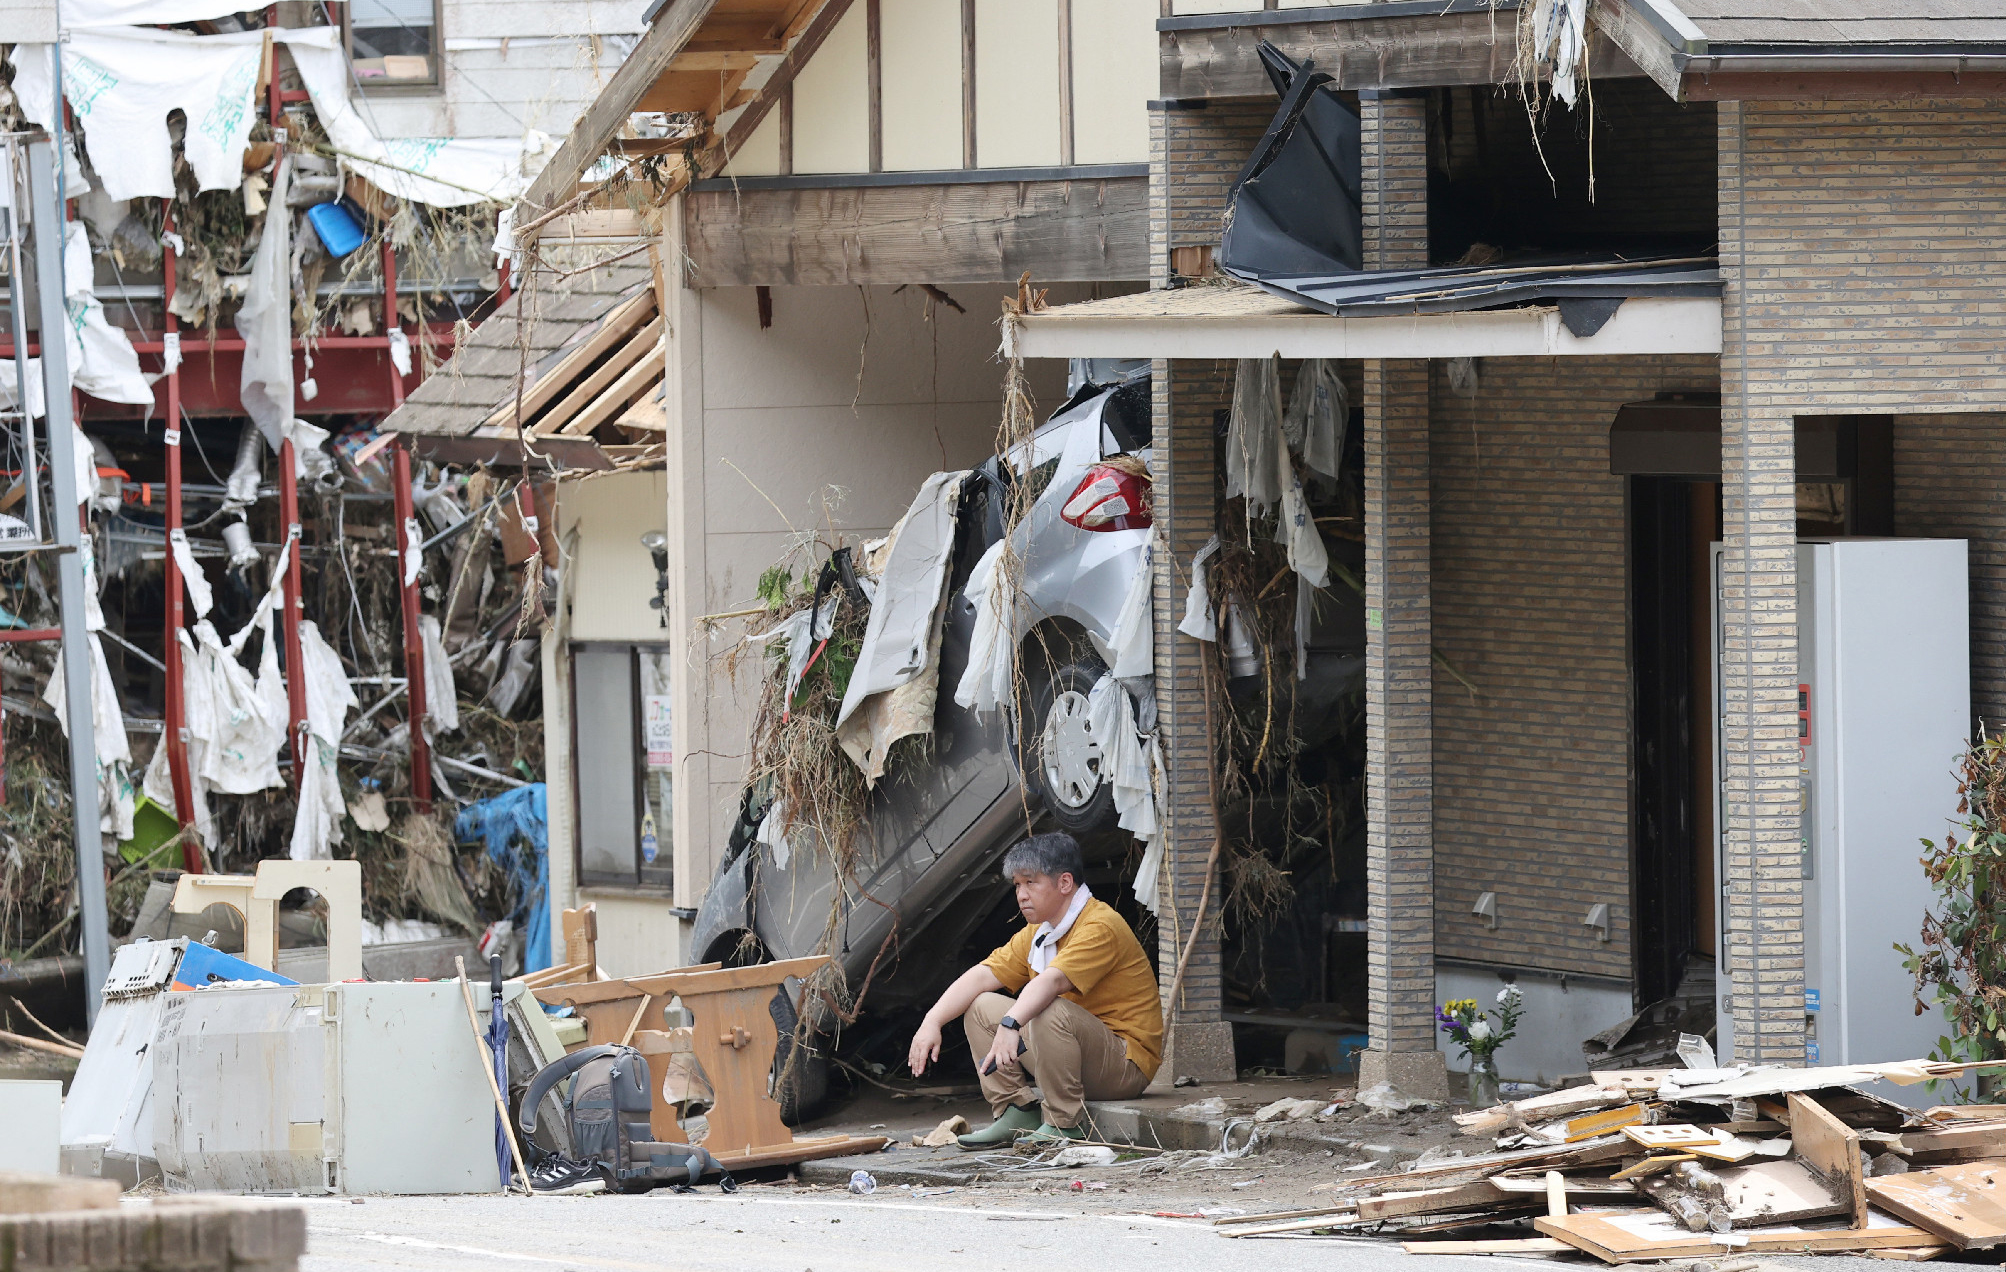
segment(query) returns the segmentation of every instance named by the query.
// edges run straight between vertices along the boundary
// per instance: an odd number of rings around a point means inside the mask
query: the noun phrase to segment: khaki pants
[[[1126,1099],[1141,1094],[1149,1080],[1126,1056],[1126,1043],[1095,1016],[1071,1001],[1060,998],[1024,1026],[1021,1036],[1026,1048],[1017,1063],[999,1065],[995,1073],[980,1077],[982,1089],[997,1117],[1009,1106],[1029,1106],[1034,1077],[1043,1095],[1043,1121],[1055,1127],[1071,1129],[1082,1121],[1084,1100]],[[963,1017],[964,1028],[979,1072],[1002,1018],[1014,1009],[1015,999],[993,991],[979,996]]]

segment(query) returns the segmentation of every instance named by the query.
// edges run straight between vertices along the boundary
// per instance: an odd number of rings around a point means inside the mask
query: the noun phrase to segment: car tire
[[[1032,673],[1027,684],[1023,765],[1026,781],[1061,829],[1076,836],[1113,829],[1118,825],[1111,782],[1105,772],[1100,746],[1092,740],[1086,726],[1087,702],[1095,685],[1108,673],[1105,664],[1091,650],[1053,649],[1048,656],[1034,647],[1027,661]]]
[[[822,1048],[823,1039],[811,1033],[805,1041],[800,1057],[790,1065],[796,1041],[797,1013],[789,994],[782,988],[768,1005],[778,1036],[770,1084],[773,1098],[780,1106],[782,1122],[793,1128],[814,1115],[829,1095],[832,1062]]]

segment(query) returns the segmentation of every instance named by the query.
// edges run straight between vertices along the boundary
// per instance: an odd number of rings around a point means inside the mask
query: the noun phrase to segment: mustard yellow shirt
[[[1061,996],[1092,1013],[1125,1043],[1126,1057],[1149,1079],[1160,1065],[1163,1028],[1157,980],[1144,951],[1126,921],[1108,905],[1094,898],[1085,905],[1075,923],[1058,944],[1052,965],[1062,971],[1074,987]],[[1017,994],[1035,977],[1028,958],[1036,928],[1027,925],[983,962],[1011,994]]]

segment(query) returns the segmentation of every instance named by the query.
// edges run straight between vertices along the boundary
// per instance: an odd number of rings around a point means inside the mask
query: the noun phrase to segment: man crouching
[[[1016,902],[1027,924],[1010,941],[956,979],[927,1013],[910,1046],[909,1065],[915,1077],[939,1057],[944,1022],[960,1014],[994,1122],[988,1127],[959,1137],[959,1146],[970,1150],[1007,1145],[1026,1132],[1046,1141],[1084,1138],[1084,1100],[1129,1098],[1142,1093],[1159,1066],[1163,1027],[1155,973],[1130,927],[1113,908],[1095,899],[1084,881],[1080,845],[1068,834],[1036,834],[1010,849],[1003,859],[1002,875],[1014,884]],[[1042,1117],[1034,1111],[1033,1080],[1042,1094]]]

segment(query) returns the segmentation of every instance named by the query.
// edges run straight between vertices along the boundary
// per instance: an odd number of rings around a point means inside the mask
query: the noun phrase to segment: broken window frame
[[[582,640],[568,644],[573,866],[580,888],[623,888],[665,893],[673,888],[673,837],[671,825],[675,800],[673,754],[666,765],[655,764],[647,743],[646,715],[649,697],[667,697],[671,686],[670,646],[665,642]],[[603,826],[604,804],[587,801],[588,782],[599,780],[607,763],[617,763],[617,755],[602,752],[611,739],[620,736],[618,721],[607,721],[598,710],[588,722],[580,708],[582,673],[599,655],[625,655],[625,693],[618,696],[627,703],[625,738],[631,757],[631,820],[625,829]],[[658,849],[654,863],[645,861],[641,842],[646,816],[653,811]],[[630,869],[607,869],[603,864],[587,865],[588,853],[602,864],[614,859],[630,862]],[[606,845],[600,836],[610,833],[615,841],[631,833],[631,843]],[[586,686],[588,704],[592,686]]]
[[[444,41],[442,0],[430,0],[431,20],[425,35],[429,73],[425,79],[365,78],[358,67],[356,56],[354,19],[356,0],[345,0],[339,5],[344,51],[350,64],[353,81],[360,92],[369,96],[425,95],[441,93],[444,86]],[[396,0],[373,0],[377,4],[386,8]],[[418,29],[405,27],[415,35]],[[366,26],[364,30],[379,29]]]

